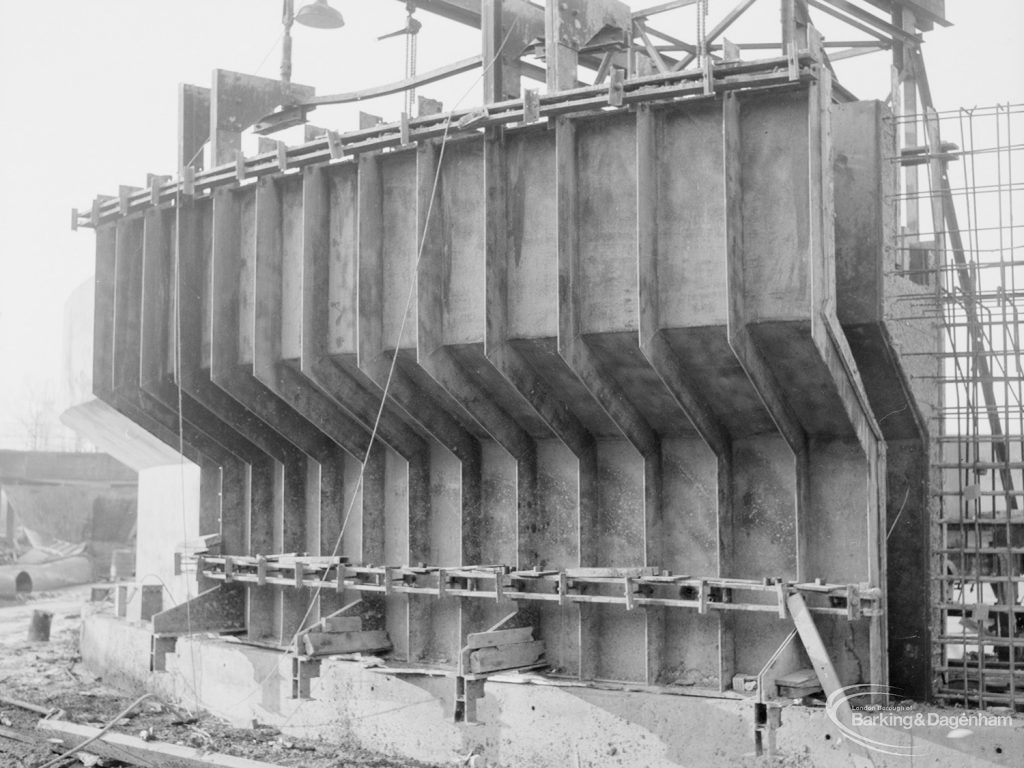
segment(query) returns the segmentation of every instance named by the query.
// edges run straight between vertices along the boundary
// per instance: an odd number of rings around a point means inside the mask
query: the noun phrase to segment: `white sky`
[[[5,154],[0,189],[0,445],[7,444],[26,392],[51,384],[58,389],[63,305],[69,293],[93,272],[93,236],[90,230],[70,232],[70,208],[87,208],[96,194],[116,194],[119,184],[143,185],[146,172],[173,174],[176,166],[177,83],[209,84],[211,69],[221,68],[276,78],[280,59],[280,0],[54,0],[44,2],[3,0],[0,27],[0,78],[3,112],[0,122],[0,147]],[[1024,0],[946,0],[947,14],[955,26],[927,33],[924,52],[938,108],[1024,102]],[[378,42],[376,36],[404,26],[404,3],[393,0],[331,0],[347,19],[344,29],[327,31],[294,26],[294,82],[314,85],[321,94],[348,91],[403,78],[405,45],[401,38]],[[478,33],[421,11],[420,72],[478,53]],[[861,98],[886,98],[889,84],[889,55],[882,53],[837,63],[840,80]],[[777,0],[760,0],[728,37],[738,42],[777,38]],[[652,25],[690,41],[695,38],[692,8],[658,17]],[[478,78],[473,74],[420,90],[451,107]],[[357,126],[353,110],[337,108],[314,111],[311,122],[346,131]],[[364,109],[393,121],[401,110],[401,96],[363,104]],[[828,39],[857,39],[861,33],[841,31],[813,9],[811,15]],[[710,26],[735,4],[735,0],[711,0]],[[468,107],[481,101],[476,89],[462,103]],[[656,0],[632,0],[634,9],[656,4]]]

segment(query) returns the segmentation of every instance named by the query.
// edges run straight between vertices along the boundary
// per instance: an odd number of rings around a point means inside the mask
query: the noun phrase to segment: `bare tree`
[[[23,444],[27,450],[45,450],[52,447],[51,443],[59,429],[59,424],[55,407],[55,401],[51,384],[38,382],[27,382],[20,400],[21,408],[16,418],[23,432]]]

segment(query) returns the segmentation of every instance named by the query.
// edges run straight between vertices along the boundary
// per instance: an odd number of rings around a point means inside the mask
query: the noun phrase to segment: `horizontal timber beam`
[[[281,166],[278,152],[257,155],[157,185],[153,189],[127,194],[124,199],[100,197],[86,209],[73,209],[73,226],[93,227],[155,204],[171,202],[183,196],[207,193],[215,188],[236,185],[246,180],[281,173],[286,169],[299,168],[423,140],[474,133],[479,129],[525,122],[527,110],[525,100],[519,99],[488,105],[485,111],[466,109],[409,120],[407,135],[400,123],[385,124],[341,135],[335,133],[284,151],[285,167]],[[812,82],[815,77],[810,67],[815,61],[811,54],[803,53],[798,57],[799,77],[795,82],[788,75],[789,58],[775,57],[754,62],[741,61],[718,64],[714,67],[712,84],[715,94],[750,88],[791,87]],[[667,101],[685,97],[705,98],[704,72],[679,71],[626,80],[622,85],[620,109],[646,102]],[[609,105],[609,88],[605,85],[584,87],[539,97],[538,118],[549,118],[568,113],[605,112]],[[458,123],[471,114],[474,119],[469,127],[461,128]]]

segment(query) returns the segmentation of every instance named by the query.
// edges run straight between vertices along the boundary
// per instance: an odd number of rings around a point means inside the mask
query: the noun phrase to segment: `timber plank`
[[[478,674],[533,665],[537,663],[543,655],[545,650],[545,645],[543,641],[530,642],[505,645],[499,648],[485,648],[473,651],[470,655],[470,673]]]
[[[338,616],[336,617],[326,617],[321,620],[322,633],[349,633],[362,631],[362,619],[358,616]]]
[[[35,744],[41,742],[41,737],[32,735],[16,729],[4,727],[0,727],[0,737],[6,738],[28,744]]]
[[[392,647],[386,631],[382,630],[360,632],[337,632],[331,633],[311,632],[303,637],[307,655],[313,656],[386,650]]]
[[[88,752],[107,758],[159,768],[210,768],[215,765],[224,768],[280,768],[273,764],[244,758],[214,753],[204,753],[192,748],[161,742],[149,742],[119,733],[110,732],[102,735],[88,745]],[[40,720],[36,729],[48,737],[60,738],[68,749],[96,735],[99,729],[59,720]]]
[[[466,647],[472,649],[528,643],[532,641],[533,627],[528,627],[516,628],[469,634]]]

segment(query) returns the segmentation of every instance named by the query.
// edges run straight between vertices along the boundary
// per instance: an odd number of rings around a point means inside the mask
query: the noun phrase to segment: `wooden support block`
[[[164,766],[168,768],[279,768],[269,763],[205,751],[158,741],[144,741],[138,738],[114,732],[101,733],[99,729],[70,722],[53,719],[42,719],[36,726],[37,732],[49,737],[59,739],[63,747],[70,748],[88,739],[95,739],[88,745],[88,752],[106,758],[148,766]]]
[[[495,595],[496,601],[501,602],[504,598],[504,588],[503,579],[504,573],[501,567],[495,569]]]
[[[182,194],[187,197],[193,197],[195,193],[195,176],[196,170],[194,166],[190,165],[184,168],[181,175],[182,181]]]
[[[294,565],[294,572],[295,588],[302,588],[305,574],[305,568],[304,564],[300,562],[296,562]]]
[[[627,611],[632,611],[635,607],[632,581],[631,577],[627,576],[622,580],[624,581],[625,603]]]
[[[714,95],[714,66],[713,61],[710,56],[706,56],[704,60],[703,75],[702,81],[703,85],[703,92],[705,96],[710,96]]]
[[[307,656],[318,656],[334,654],[361,653],[388,650],[392,647],[386,631],[380,630],[371,631],[329,633],[319,632],[311,632],[305,635],[303,639]]]
[[[623,71],[617,68],[612,68],[608,85],[608,104],[612,106],[620,106],[623,104],[624,84]]]
[[[236,181],[240,184],[245,181],[246,177],[245,159],[241,150],[236,150],[235,155],[235,169]]]
[[[288,170],[289,166],[288,164],[287,147],[283,141],[278,141],[276,145],[277,161],[279,169],[282,173]]]
[[[92,226],[95,227],[99,225],[101,208],[105,203],[112,199],[110,196],[104,195],[98,195],[93,199],[90,217]]]
[[[402,112],[400,116],[400,142],[403,147],[411,143],[411,138],[409,120],[409,116],[407,112]]]
[[[480,674],[535,665],[539,662],[545,651],[544,641],[532,641],[528,642],[480,649],[473,651],[470,655],[470,673],[475,674]]]
[[[558,589],[559,601],[559,605],[563,606],[567,604],[568,583],[567,574],[562,570],[559,574]]]
[[[327,133],[328,146],[332,160],[336,160],[342,158],[344,154],[340,135],[337,131],[328,130]]]
[[[162,185],[171,181],[171,177],[167,175],[153,174],[147,174],[147,186],[150,192],[150,201],[152,205],[157,206],[160,204],[160,198]]]
[[[386,596],[392,593],[392,577],[391,573],[392,569],[386,566],[384,568],[383,579],[384,593]]]
[[[790,81],[795,81],[799,79],[799,62],[796,44],[792,42],[787,45],[787,54],[788,76]]]
[[[231,582],[233,577],[234,569],[234,564],[232,556],[225,556],[223,565],[224,581],[227,582]]]
[[[438,594],[437,595],[438,599],[444,598],[447,585],[447,577],[444,569],[439,569],[437,573]]]
[[[846,588],[847,614],[850,621],[860,619],[862,614],[861,609],[861,601],[858,587],[855,585],[848,585]]]
[[[139,189],[136,187],[124,185],[120,185],[118,197],[119,199],[119,211],[121,216],[128,216],[130,209],[130,196]]]
[[[533,627],[527,627],[516,628],[468,634],[466,647],[473,650],[488,647],[527,643],[533,641]]]
[[[652,567],[628,567],[624,568],[592,567],[578,567],[574,568],[566,568],[565,572],[568,578],[580,580],[591,579],[609,579],[618,580],[625,577],[638,578],[655,575],[656,569]]]
[[[785,584],[782,580],[777,580],[775,586],[778,602],[778,615],[780,619],[784,619],[788,617],[788,612],[786,603],[787,593],[787,589]]]
[[[362,632],[362,619],[358,616],[331,616],[321,619],[320,623],[321,631],[325,633],[358,632]]]
[[[524,92],[524,123],[530,123],[537,122],[540,118],[540,110],[539,91],[536,89],[526,89]]]
[[[701,614],[707,614],[708,610],[709,586],[705,579],[701,579],[698,588],[698,612]]]
[[[264,557],[261,556],[257,558],[257,585],[266,585],[267,576],[268,560]]]

